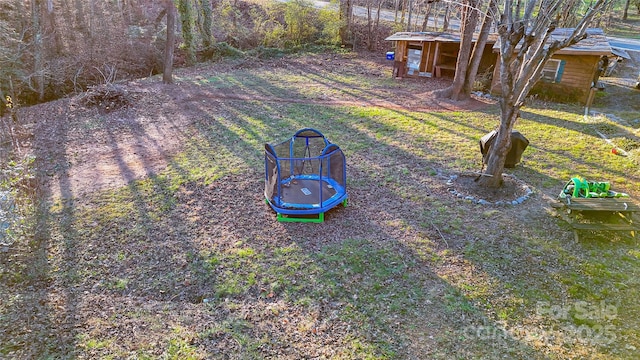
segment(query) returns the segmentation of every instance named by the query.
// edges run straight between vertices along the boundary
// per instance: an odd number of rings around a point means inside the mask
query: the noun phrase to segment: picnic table
[[[640,226],[633,222],[634,214],[640,211],[640,207],[628,197],[614,198],[591,198],[567,197],[561,200],[569,217],[566,219],[573,229],[575,240],[578,241],[579,237],[578,231],[582,230],[601,231],[621,231],[630,232],[631,236],[635,238],[635,232],[640,230]]]

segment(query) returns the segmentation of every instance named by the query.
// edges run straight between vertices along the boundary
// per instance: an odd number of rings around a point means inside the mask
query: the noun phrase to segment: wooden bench
[[[567,211],[568,216],[567,220],[573,229],[575,240],[579,240],[578,230],[605,231],[628,231],[635,239],[635,232],[640,230],[640,226],[633,222],[633,218],[634,214],[640,211],[640,207],[629,198],[567,198],[562,200],[563,204]],[[584,222],[586,217],[591,222]],[[598,219],[599,214],[603,215]]]
[[[441,64],[435,66],[435,76],[437,77],[441,77],[441,70],[451,70],[455,72],[456,66],[455,64]]]

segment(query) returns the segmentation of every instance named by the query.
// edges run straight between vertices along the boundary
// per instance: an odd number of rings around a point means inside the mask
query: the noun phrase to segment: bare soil
[[[465,195],[473,196],[477,200],[481,199],[493,203],[501,201],[510,202],[519,198],[526,194],[526,184],[520,180],[510,176],[505,176],[503,179],[503,186],[496,188],[491,188],[481,185],[478,180],[479,176],[472,174],[461,174],[453,181],[451,186],[458,193]]]
[[[640,112],[640,90],[635,88],[636,84],[640,81],[640,52],[632,52],[628,52],[631,58],[622,61],[616,65],[610,76],[599,78],[605,87],[602,93],[597,95],[592,108],[601,112],[630,111]]]
[[[239,100],[281,103],[301,103],[334,106],[350,105],[419,111],[454,111],[477,110],[491,103],[488,99],[476,98],[459,102],[432,96],[433,91],[449,86],[451,79],[446,78],[396,80],[407,83],[407,88],[383,89],[373,98],[364,99],[349,95],[348,91],[327,93],[320,98],[287,98],[247,93],[237,89],[212,90],[189,82],[176,81],[174,85],[164,85],[158,81],[135,81],[119,85],[110,91],[119,91],[123,94],[117,101],[88,100],[92,95],[83,94],[74,98],[42,104],[20,111],[21,125],[34,130],[39,154],[46,154],[50,161],[44,161],[42,170],[50,176],[52,184],[65,183],[69,186],[51,186],[52,196],[61,197],[78,196],[125,185],[132,180],[160,172],[167,164],[172,155],[178,152],[189,137],[196,103],[205,102],[211,106],[230,100]],[[363,71],[353,54],[341,55],[332,54],[311,56],[304,58],[294,57],[259,62],[251,65],[245,62],[234,64],[216,64],[208,69],[182,69],[179,76],[196,78],[202,73],[223,73],[230,68],[251,66],[271,68],[294,68],[302,74],[313,74],[321,71],[350,73]],[[382,58],[381,54],[365,52],[356,56],[367,64],[365,76],[388,76],[391,64]],[[109,92],[103,88],[98,87],[89,91],[102,95]],[[61,164],[55,160],[61,156],[69,160],[69,164]],[[169,121],[157,120],[166,117]]]

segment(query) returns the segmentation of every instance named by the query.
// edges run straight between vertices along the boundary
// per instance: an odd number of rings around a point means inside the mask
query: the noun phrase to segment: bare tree
[[[400,0],[394,0],[394,23],[397,23],[398,21],[398,13],[400,6]]]
[[[481,4],[475,0],[466,1],[463,11],[463,18],[461,32],[461,42],[459,54],[457,60],[453,84],[437,93],[437,96],[450,98],[454,100],[464,100],[469,98],[476,78],[477,73],[488,38],[491,26],[497,13],[497,0],[490,0],[487,9],[481,9],[477,6]],[[485,14],[483,22],[479,36],[475,42],[473,40],[474,33],[478,17],[481,11]]]
[[[211,3],[209,0],[200,0],[200,4],[202,17],[201,27],[202,37],[202,44],[204,48],[208,50],[212,47],[214,39],[212,33],[212,19],[213,19]]]
[[[165,9],[167,16],[167,34],[166,39],[164,59],[163,70],[163,83],[168,84],[173,82],[172,74],[173,66],[173,59],[175,38],[176,9],[173,3],[173,0],[165,0]]]
[[[489,187],[500,187],[503,183],[502,173],[507,155],[511,145],[510,140],[512,131],[527,96],[534,85],[540,79],[544,65],[551,56],[559,50],[576,43],[586,37],[586,29],[593,20],[612,0],[597,0],[587,9],[579,23],[566,38],[559,40],[551,40],[551,35],[556,28],[557,16],[566,10],[567,2],[559,0],[530,1],[525,9],[521,9],[522,2],[518,0],[506,0],[503,11],[497,24],[500,43],[500,66],[499,70],[502,95],[500,102],[501,116],[496,139],[488,153],[486,176],[480,178],[480,183]]]
[[[427,4],[425,7],[423,22],[421,29],[424,33],[427,29],[428,25],[428,21],[435,2],[440,1],[438,0],[427,0]]]
[[[373,29],[372,8],[373,3],[372,5],[373,0],[366,0],[367,20],[367,46],[368,50],[372,50],[373,46]]]
[[[376,17],[374,27],[375,31],[374,36],[374,49],[372,50],[376,50],[377,48],[378,41],[380,32],[378,31],[380,22],[381,9],[384,1],[382,0],[378,0]]]
[[[623,19],[625,22],[628,18],[628,8],[629,10],[631,0],[626,0],[625,2],[623,14]]]
[[[353,10],[353,0],[340,0],[340,17],[341,25],[339,31],[340,40],[342,45],[349,45],[351,38],[351,18]]]
[[[451,8],[452,7],[451,3],[447,1],[448,2],[444,2],[445,8],[444,10],[443,21],[442,31],[444,32],[448,31],[449,25],[450,16]]]
[[[193,11],[191,1],[187,0],[178,0],[178,10],[180,17],[181,22],[182,34],[187,61],[187,65],[192,65],[195,61],[194,45],[193,26]]]
[[[41,22],[42,19],[41,14],[41,4],[40,0],[31,0],[32,29],[33,35],[33,45],[34,67],[35,86],[32,86],[38,95],[39,102],[44,100],[44,85],[45,78],[44,57],[43,38]],[[31,81],[29,81],[29,85],[31,86]]]
[[[472,48],[473,38],[474,31],[477,23],[478,15],[478,6],[479,0],[466,0],[463,6],[462,15],[462,26],[460,46],[456,64],[456,69],[453,82],[451,86],[438,92],[437,96],[444,97],[449,97],[456,101],[465,95],[462,92],[464,87]]]
[[[463,96],[468,97],[473,89],[477,74],[488,39],[492,24],[493,24],[493,20],[496,16],[497,8],[497,0],[490,0],[490,1],[486,10],[485,15],[477,41],[475,43],[471,57],[470,63],[466,71],[465,82],[462,91]]]
[[[45,9],[41,10],[43,21],[43,29],[44,36],[48,38],[53,40],[53,46],[48,47],[57,55],[61,54],[63,50],[62,41],[60,31],[56,25],[56,14],[53,0],[45,0],[47,1],[43,4]]]
[[[377,48],[379,20],[380,18],[380,13],[383,0],[377,0],[376,9],[376,17],[374,21],[372,14],[372,9],[374,0],[366,0],[367,18],[367,46],[368,50],[372,51]]]
[[[85,14],[84,13],[83,0],[75,0],[75,4],[76,26],[81,29],[87,29],[86,24]]]

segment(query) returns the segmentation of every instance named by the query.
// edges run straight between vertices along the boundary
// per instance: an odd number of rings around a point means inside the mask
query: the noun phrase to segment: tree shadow
[[[78,205],[70,183],[66,148],[42,145],[40,156],[62,166],[57,185],[69,200],[47,214],[42,237],[50,242],[41,249],[60,248],[60,252],[39,252],[37,262],[60,256],[55,263],[38,271],[54,281],[36,300],[47,305],[52,292],[64,287],[66,294],[44,319],[59,318],[66,321],[43,321],[48,332],[56,333],[64,351],[48,348],[38,341],[31,352],[36,355],[82,353],[92,356],[183,356],[192,351],[207,356],[301,357],[310,345],[318,355],[451,358],[452,353],[462,357],[510,355],[515,358],[545,358],[568,350],[540,346],[532,336],[563,334],[552,327],[564,324],[538,310],[538,303],[561,304],[572,299],[592,301],[588,289],[610,289],[595,283],[601,261],[593,254],[582,255],[573,253],[602,249],[569,244],[564,229],[541,208],[498,208],[495,213],[449,196],[436,168],[457,169],[451,163],[458,155],[442,151],[444,146],[464,141],[463,149],[470,149],[487,129],[480,125],[464,123],[463,116],[436,114],[440,122],[423,125],[438,128],[442,138],[428,139],[412,133],[414,126],[430,121],[408,112],[365,113],[355,107],[328,107],[272,101],[179,101],[167,105],[166,112],[189,112],[191,123],[177,121],[173,132],[186,141],[179,154],[168,154],[142,124],[141,114],[131,114],[132,126],[104,132],[121,174],[134,180],[126,187],[88,195]],[[324,224],[280,224],[263,200],[263,143],[284,140],[301,127],[316,127],[346,151],[350,207],[330,210]],[[146,145],[138,154],[146,176],[140,179],[127,159],[127,150],[118,141],[124,131]],[[167,168],[159,172],[147,160],[152,152],[164,154]],[[554,178],[524,167],[516,170],[546,184]],[[609,255],[628,251],[627,245],[614,244]],[[407,117],[407,124],[390,123],[387,116]],[[582,283],[577,275],[589,271],[591,283]],[[619,306],[633,310],[626,292]],[[69,130],[61,126],[59,139],[69,139]],[[586,345],[579,350],[604,353],[602,349]],[[182,100],[198,92],[185,86]],[[21,308],[13,306],[10,311],[17,314]],[[469,132],[456,129],[462,124]],[[623,322],[630,317],[620,313]]]

